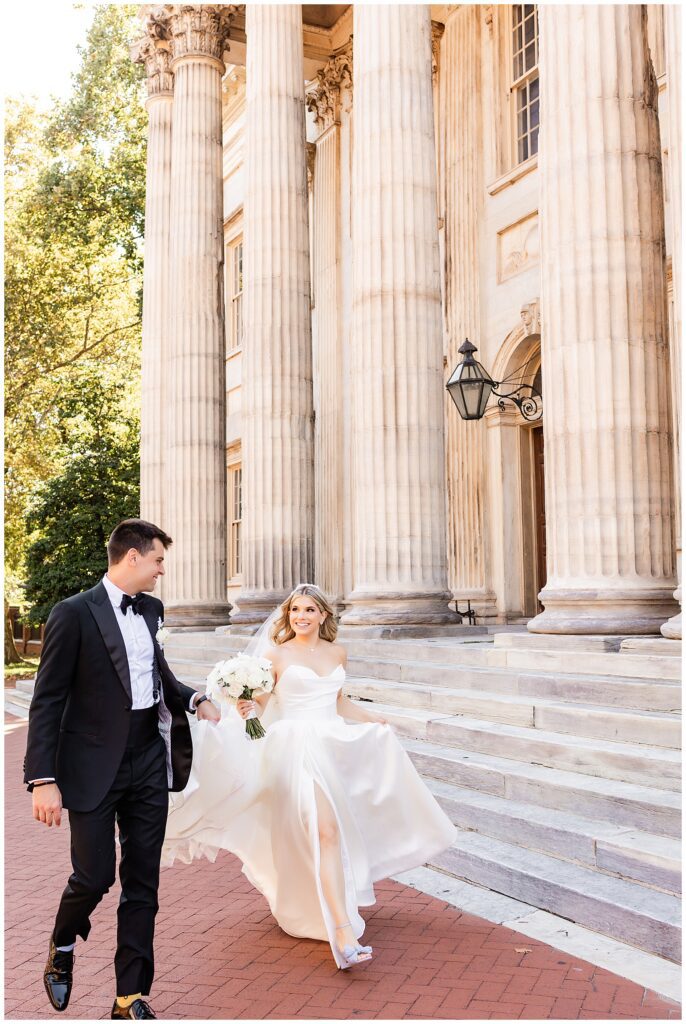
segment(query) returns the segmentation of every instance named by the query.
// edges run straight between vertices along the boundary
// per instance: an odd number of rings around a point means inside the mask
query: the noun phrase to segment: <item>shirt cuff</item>
[[[201,694],[197,691],[192,694],[192,695],[189,701],[189,710],[191,713],[195,713],[195,704],[196,700]]]
[[[44,778],[34,779],[28,781],[28,784],[31,785],[41,782],[46,783],[52,783],[56,781],[54,777],[48,777]]]

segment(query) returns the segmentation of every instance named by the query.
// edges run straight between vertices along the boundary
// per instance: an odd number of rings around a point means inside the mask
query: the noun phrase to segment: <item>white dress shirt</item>
[[[130,675],[133,702],[132,709],[137,710],[149,707],[156,703],[153,699],[153,675],[154,647],[150,631],[142,614],[135,614],[130,606],[125,615],[121,609],[121,601],[125,593],[105,575],[102,581],[114,609],[115,615],[125,643]],[[194,712],[196,699],[201,695],[195,691],[189,700],[189,711]]]
[[[125,593],[105,575],[102,580],[114,611],[115,617],[125,643],[130,675],[132,698],[132,710],[148,709],[156,702],[153,697],[153,663],[155,655],[151,633],[143,615],[134,613],[130,606],[125,614],[120,607]]]

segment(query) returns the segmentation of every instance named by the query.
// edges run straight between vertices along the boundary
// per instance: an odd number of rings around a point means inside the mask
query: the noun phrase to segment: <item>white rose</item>
[[[156,633],[156,638],[158,645],[162,648],[164,648],[165,643],[171,635],[171,631],[163,626],[159,627]]]

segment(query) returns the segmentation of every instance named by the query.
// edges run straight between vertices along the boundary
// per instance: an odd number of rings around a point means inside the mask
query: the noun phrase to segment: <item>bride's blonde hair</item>
[[[296,635],[290,624],[290,612],[293,601],[300,596],[307,596],[312,598],[322,613],[326,613],[327,617],[319,628],[319,637],[329,642],[334,642],[338,631],[338,627],[334,617],[334,611],[329,601],[319,588],[312,584],[299,584],[291,593],[281,605],[281,613],[276,620],[270,632],[270,639],[276,646],[285,643]]]

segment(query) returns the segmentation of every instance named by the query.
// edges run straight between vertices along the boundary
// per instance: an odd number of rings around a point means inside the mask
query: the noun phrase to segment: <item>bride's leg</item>
[[[345,888],[341,856],[339,831],[336,817],[330,804],[320,787],[315,783],[315,797],[317,813],[320,854],[320,878],[323,894],[336,926],[336,942],[341,951],[345,945],[355,946],[357,941],[348,920],[345,898]]]

